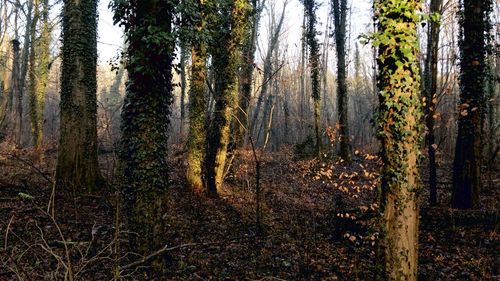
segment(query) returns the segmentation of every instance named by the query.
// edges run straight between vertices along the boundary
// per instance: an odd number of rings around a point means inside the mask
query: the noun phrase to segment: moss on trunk
[[[206,135],[205,128],[206,115],[205,111],[206,107],[206,96],[207,62],[207,56],[206,43],[201,40],[194,40],[191,52],[191,80],[189,110],[189,133],[187,141],[187,170],[186,175],[188,183],[191,187],[197,190],[201,190],[203,186],[202,173],[202,169],[205,150],[205,139]],[[199,0],[195,2],[197,6],[198,19],[195,25],[196,31],[200,34],[206,27],[204,8],[203,2]]]
[[[230,126],[234,109],[237,105],[237,97],[238,85],[237,76],[241,58],[241,45],[243,41],[245,33],[249,6],[247,0],[235,0],[233,1],[222,1],[220,8],[220,14],[219,31],[216,32],[214,41],[211,50],[215,72],[215,91],[214,95],[215,103],[215,110],[208,126],[206,146],[206,152],[204,163],[206,187],[209,193],[213,194],[217,194],[217,190],[222,184],[228,146],[230,139]],[[220,46],[226,46],[222,49]]]
[[[97,49],[97,0],[65,0],[62,17],[62,49],[61,53],[62,63],[60,113],[60,128],[59,151],[57,164],[56,179],[59,187],[92,190],[98,186],[101,180],[97,156],[97,114],[96,91],[97,86],[96,77]]]

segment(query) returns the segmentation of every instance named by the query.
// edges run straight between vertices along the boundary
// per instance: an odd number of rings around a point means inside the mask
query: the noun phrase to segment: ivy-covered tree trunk
[[[205,140],[206,134],[205,130],[206,112],[206,95],[207,89],[206,85],[207,75],[207,51],[206,44],[201,35],[204,31],[206,27],[206,15],[204,11],[205,7],[202,0],[194,0],[197,10],[197,19],[194,24],[196,33],[200,36],[193,40],[191,54],[191,73],[190,90],[189,113],[189,133],[187,141],[187,170],[186,177],[189,185],[196,190],[201,190],[203,186],[202,171],[205,148]]]
[[[351,161],[351,146],[348,122],[348,96],[347,79],[346,52],[345,46],[346,44],[347,0],[332,0],[333,4],[336,49],[337,57],[337,93],[338,115],[339,132],[340,142],[340,157],[346,161]]]
[[[461,37],[459,41],[461,58],[460,63],[460,100],[458,120],[458,133],[455,150],[455,157],[453,167],[453,180],[452,207],[460,209],[479,208],[479,193],[481,189],[482,139],[485,107],[486,59],[486,36],[489,32],[490,26],[488,17],[492,4],[491,0],[464,0],[460,11]]]
[[[62,62],[60,116],[60,129],[59,150],[57,163],[56,180],[60,187],[93,190],[100,184],[101,180],[97,155],[97,110],[96,91],[97,87],[96,76],[97,52],[97,0],[65,0],[62,17],[62,45],[61,56]]]
[[[172,60],[175,41],[172,31],[173,2],[158,0],[125,2],[116,0],[112,5],[115,12],[115,21],[124,26],[128,46],[127,51],[126,68],[129,76],[124,104],[122,111],[122,136],[120,144],[120,159],[123,178],[124,207],[127,213],[129,229],[134,235],[129,236],[132,250],[146,256],[159,248],[163,245],[165,199],[168,182],[168,165],[166,160],[168,148],[168,129],[170,109],[172,101]],[[165,280],[165,257],[158,257],[145,274],[152,280]]]
[[[429,185],[430,195],[429,202],[431,206],[435,206],[437,203],[437,178],[436,147],[435,140],[434,123],[437,101],[437,69],[438,57],[439,35],[440,21],[442,0],[431,0],[430,7],[430,21],[428,29],[427,50],[424,72],[424,92],[423,97],[425,97],[424,106],[427,131],[426,140],[428,148],[429,174]]]
[[[321,105],[320,101],[321,97],[320,82],[320,68],[319,61],[320,59],[318,39],[316,37],[317,33],[316,24],[317,22],[316,13],[318,6],[315,0],[302,0],[305,8],[305,15],[307,19],[306,33],[305,35],[309,50],[309,61],[312,91],[311,94],[314,105],[314,127],[316,155],[319,157],[322,145],[320,130],[320,115]]]
[[[237,105],[237,95],[238,89],[237,76],[241,58],[241,45],[243,41],[246,28],[248,8],[248,2],[245,0],[235,0],[233,1],[222,1],[219,14],[220,20],[219,30],[215,34],[215,40],[211,46],[213,61],[215,83],[214,92],[215,108],[212,118],[209,123],[207,134],[206,147],[206,152],[204,162],[206,188],[210,194],[215,195],[222,184],[228,146],[230,139],[230,126],[234,109]],[[225,46],[223,49],[219,46]]]
[[[380,250],[382,275],[378,276],[381,280],[417,280],[418,232],[419,211],[417,201],[417,193],[420,184],[419,179],[418,161],[420,148],[422,112],[419,91],[420,87],[419,66],[417,56],[419,45],[417,34],[418,13],[421,4],[419,0],[403,0],[398,1],[378,0],[373,3],[379,30],[375,35],[374,45],[380,47],[377,59],[379,71],[378,79],[379,97],[380,105],[378,119],[378,137],[381,142],[381,155],[383,162],[380,199],[381,217],[381,246]]]

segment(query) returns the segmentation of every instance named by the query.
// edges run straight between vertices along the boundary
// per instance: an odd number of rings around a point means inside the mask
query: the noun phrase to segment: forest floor
[[[377,265],[376,198],[380,161],[373,155],[358,152],[351,163],[311,160],[295,160],[291,148],[284,148],[280,152],[266,153],[261,156],[260,191],[257,197],[255,187],[255,164],[252,151],[238,151],[227,173],[226,184],[219,197],[214,199],[187,190],[183,179],[185,155],[179,150],[171,156],[171,186],[168,191],[167,231],[164,236],[169,260],[168,280],[373,280]],[[113,280],[114,276],[121,276],[128,280],[141,280],[140,275],[127,266],[140,258],[126,250],[126,233],[119,210],[118,194],[112,187],[92,194],[79,190],[70,190],[52,200],[56,153],[55,149],[47,149],[44,161],[38,164],[33,150],[14,150],[6,146],[0,146],[0,280],[62,280],[70,269],[76,280]],[[452,211],[449,206],[451,176],[449,165],[443,165],[439,172],[440,206],[431,208],[426,204],[427,192],[422,191],[419,255],[419,280],[500,280],[500,240],[497,232],[500,191],[500,181],[498,168],[485,178],[486,186],[481,195],[481,209],[472,211]],[[112,154],[101,155],[102,172],[112,181],[116,163]],[[260,197],[260,224],[257,224],[257,198]]]

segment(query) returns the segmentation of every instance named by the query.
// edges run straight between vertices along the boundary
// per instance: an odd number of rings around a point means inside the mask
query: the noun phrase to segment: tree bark
[[[96,91],[97,87],[96,76],[97,52],[97,0],[65,0],[63,9],[62,30],[62,49],[61,53],[62,61],[60,115],[60,128],[59,149],[56,173],[56,181],[59,186],[67,189],[71,188],[89,190],[95,190],[102,180],[100,174],[97,156],[97,114]]]
[[[429,203],[432,206],[437,205],[437,174],[436,151],[434,124],[437,103],[437,68],[438,58],[439,36],[440,21],[442,0],[431,0],[430,9],[431,18],[428,29],[427,50],[427,55],[424,70],[424,92],[423,97],[425,97],[424,108],[427,130],[426,141],[428,150],[429,172],[429,188],[430,192]]]
[[[381,155],[383,163],[380,199],[381,217],[381,236],[380,261],[382,262],[380,280],[417,280],[418,232],[419,211],[417,201],[417,194],[419,187],[419,175],[418,162],[420,147],[422,114],[419,93],[420,86],[419,65],[417,58],[419,44],[417,35],[418,13],[420,6],[420,0],[398,1],[378,0],[373,3],[377,17],[378,31],[375,36],[374,44],[379,46],[379,51],[377,59],[379,71],[378,79],[379,97],[380,106],[378,120],[378,136],[381,143]]]
[[[242,68],[241,73],[239,76],[239,80],[240,88],[238,102],[237,119],[234,126],[235,130],[235,147],[242,147],[245,142],[244,138],[247,133],[251,133],[249,130],[249,107],[252,94],[253,72],[255,65],[255,53],[257,44],[257,40],[260,23],[261,13],[265,4],[265,0],[262,1],[252,0],[250,16],[251,20],[247,26],[246,35],[244,42],[242,56]]]
[[[51,29],[48,16],[49,16],[49,5],[47,0],[43,0],[41,4],[39,0],[35,0],[35,7],[34,17],[32,22],[31,35],[30,70],[30,106],[31,124],[33,136],[33,144],[36,150],[40,150],[43,136],[43,118],[45,99],[45,93],[48,81],[49,71],[49,62],[51,33]],[[36,39],[36,26],[39,21],[41,19],[42,28],[38,42]],[[41,17],[40,16],[40,9],[42,10]]]
[[[488,17],[492,2],[488,0],[464,0],[461,11],[462,15],[461,22],[461,37],[459,42],[461,55],[460,66],[460,100],[458,120],[458,135],[456,140],[455,157],[453,167],[453,179],[452,208],[467,209],[479,207],[479,194],[482,186],[481,175],[484,113],[485,107],[486,59],[485,61],[486,49],[485,34],[489,33]]]
[[[335,29],[335,37],[337,57],[337,91],[338,117],[340,144],[340,157],[347,162],[351,161],[351,152],[352,148],[351,146],[348,119],[348,104],[347,79],[346,52],[346,29],[347,7],[347,0],[332,0],[333,2],[334,25]]]
[[[314,124],[315,144],[316,154],[319,158],[322,145],[320,130],[320,117],[321,105],[320,101],[321,97],[320,80],[320,70],[319,60],[320,58],[318,41],[316,37],[317,32],[316,28],[317,18],[316,20],[317,3],[313,0],[304,0],[305,13],[307,18],[306,34],[305,34],[307,43],[309,47],[309,59],[311,82],[312,90],[311,94],[314,105]]]
[[[215,102],[215,109],[208,126],[204,164],[205,185],[209,194],[216,195],[223,182],[223,177],[230,137],[230,127],[232,116],[234,109],[237,105],[237,93],[238,89],[237,76],[237,70],[240,65],[241,55],[241,51],[240,47],[243,41],[246,20],[248,7],[246,0],[236,0],[221,4],[221,24],[217,33],[214,44],[211,48],[213,59],[215,82],[214,96]],[[227,46],[221,49],[220,46]]]
[[[125,26],[125,32],[128,42],[126,68],[129,76],[122,114],[122,137],[120,143],[120,152],[121,172],[124,178],[123,183],[124,203],[130,231],[135,234],[130,236],[131,249],[141,254],[146,255],[159,249],[164,244],[165,210],[165,199],[167,195],[169,166],[166,159],[168,152],[168,132],[170,109],[173,98],[172,91],[172,64],[175,40],[172,33],[173,3],[168,1],[151,0],[149,1],[133,1],[129,2],[115,1],[112,5],[115,12],[115,20]],[[166,256],[160,255],[145,272],[148,280],[166,280]]]
[[[187,141],[187,168],[186,177],[189,185],[194,189],[201,190],[203,186],[202,172],[203,162],[205,150],[204,143],[206,135],[205,129],[206,115],[206,95],[207,89],[206,85],[207,77],[207,56],[206,43],[201,40],[194,40],[192,45],[191,54],[191,80],[189,108],[189,133]],[[206,26],[204,7],[203,1],[197,0],[196,3],[197,7],[198,19],[195,23],[196,32],[202,33]]]

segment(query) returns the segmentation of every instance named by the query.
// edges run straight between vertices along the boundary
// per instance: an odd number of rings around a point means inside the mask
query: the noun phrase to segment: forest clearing
[[[489,0],[0,0],[0,280],[345,280],[407,281],[430,280],[500,280],[500,238],[498,234],[500,198],[500,2]]]

